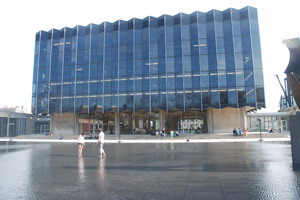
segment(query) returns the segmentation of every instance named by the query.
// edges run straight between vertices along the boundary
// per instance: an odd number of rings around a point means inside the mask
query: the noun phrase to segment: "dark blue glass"
[[[211,92],[211,105],[216,108],[219,108],[220,99],[219,94],[219,92]]]
[[[104,99],[104,110],[107,111],[111,110],[112,106],[112,100],[111,96],[107,96],[109,97],[105,96]]]
[[[127,110],[127,97],[125,96],[120,96],[119,99],[119,110],[122,111]]]
[[[175,78],[167,78],[167,90],[171,90],[175,89]]]
[[[209,89],[209,83],[210,83],[208,74],[203,74],[203,76],[201,76],[201,88],[204,89]]]
[[[158,63],[158,73],[161,74],[166,74],[166,67],[165,58],[159,58]]]
[[[165,31],[164,27],[159,27],[158,30],[158,42],[163,42],[164,44],[165,40]]]
[[[141,92],[143,89],[143,83],[142,79],[135,80],[135,84],[134,82],[135,86],[135,91]]]
[[[249,21],[248,19],[244,19],[240,21],[241,29],[241,35],[244,36],[249,36],[250,34],[250,30]]]
[[[245,86],[254,86],[254,74],[252,69],[246,69],[245,72],[244,76],[245,78]]]
[[[126,101],[127,106],[127,110],[133,110],[133,97],[134,96],[131,95],[127,96]]]
[[[191,68],[191,57],[189,56],[183,56],[182,59],[183,71],[186,73],[191,73],[192,69]]]
[[[167,42],[175,41],[174,40],[174,36],[173,27],[171,26],[166,26],[165,29],[166,38],[165,36]]]
[[[255,93],[255,88],[253,87],[246,87],[246,101],[247,105],[250,105],[255,107],[255,102],[256,104],[255,98],[256,100]]]
[[[111,84],[111,92],[114,93],[118,93],[118,88],[119,90],[118,85],[118,81],[112,81]]]
[[[177,55],[177,57],[182,56],[182,44],[180,40],[178,41],[179,40],[176,41],[175,39],[174,44],[174,54],[175,58]]]
[[[217,53],[221,54],[225,53],[224,40],[224,38],[216,38],[216,47]]]
[[[202,102],[201,93],[199,92],[195,93],[192,93],[193,97],[193,107],[195,108],[202,109]]]
[[[234,72],[230,72],[228,73],[227,74],[227,86],[230,87],[236,87],[236,76]]]
[[[126,75],[129,76],[133,75],[133,61],[131,60],[127,60],[126,67]]]
[[[142,60],[136,60],[134,64],[134,71],[135,69],[134,74],[137,75],[142,75],[143,68],[143,64]]]
[[[192,84],[192,77],[184,77],[183,83],[184,87],[184,88],[189,90],[192,89],[193,85]]]
[[[202,102],[203,108],[206,108],[211,107],[211,94],[208,92],[203,92],[202,95]]]
[[[209,70],[212,71],[217,71],[217,59],[216,54],[209,54],[208,56],[208,60]]]
[[[149,92],[149,79],[143,79],[143,92]]]
[[[226,78],[227,80],[226,73],[221,73],[218,78],[220,78],[218,80],[219,84],[219,88],[222,88],[223,89],[227,87],[227,83]]]
[[[175,86],[176,90],[183,90],[183,78],[181,77],[177,77],[175,80]]]
[[[196,107],[193,103],[193,94],[191,93],[187,93],[185,94],[184,95],[184,99],[185,109],[190,109]]]
[[[246,105],[246,92],[244,91],[238,91],[238,103],[239,107],[242,107]]]
[[[175,57],[175,73],[178,74],[182,74],[183,70],[182,61],[182,57]]]
[[[159,86],[158,81],[158,79],[156,78],[152,78],[154,79],[150,79],[151,83],[151,91],[155,91],[159,90],[158,84]]]
[[[128,92],[133,92],[133,80],[128,80],[126,81],[127,83],[127,92],[130,93]]]
[[[182,25],[181,30],[181,36],[182,40],[190,40],[190,29],[189,25]]]
[[[167,103],[166,105],[167,99],[166,100],[167,96],[166,94],[160,94],[159,97],[159,105],[161,109],[166,109],[167,107]]]
[[[184,105],[184,94],[182,93],[176,93],[175,98],[175,102],[176,108],[183,109],[184,107],[183,103]]]
[[[167,105],[169,110],[175,109],[176,107],[175,94],[168,94],[167,99]]]
[[[237,85],[235,86],[239,87],[243,87],[245,84],[243,71],[238,70],[237,72],[236,70],[236,83]]]
[[[159,103],[160,103],[159,100],[159,95],[155,94],[156,95],[151,95],[151,109],[154,110],[158,110],[160,108]]]
[[[225,71],[226,69],[226,63],[225,54],[217,54],[217,65],[218,65],[217,67],[219,71],[222,70],[220,71]]]
[[[228,94],[228,101],[229,105],[233,107],[237,107],[237,92],[235,91],[229,91]]]
[[[204,71],[202,72],[206,71],[206,73],[209,69],[208,64],[208,56],[206,55],[200,55],[200,71]]]
[[[195,89],[200,89],[200,76],[193,76],[192,79],[192,87]]]
[[[217,73],[213,73],[215,74],[210,74],[210,79],[209,77],[210,84],[210,88],[218,88],[218,77]]]
[[[143,110],[149,111],[150,109],[150,102],[149,95],[143,95],[142,100],[143,101],[142,106]]]
[[[159,90],[161,91],[165,91],[166,89],[166,78],[160,78],[159,81]]]
[[[222,108],[226,107],[227,105],[228,107],[228,92],[223,91],[221,92],[220,93],[220,103]]]
[[[166,72],[169,73],[174,73],[175,71],[174,61],[174,57],[166,57]]]
[[[111,98],[112,102],[112,107],[110,108],[114,108],[117,109],[119,105],[118,106],[119,98],[119,97],[114,95],[113,94]]]
[[[200,71],[200,60],[198,55],[196,56],[192,56],[191,58],[191,62],[192,72],[197,73],[201,72]]]

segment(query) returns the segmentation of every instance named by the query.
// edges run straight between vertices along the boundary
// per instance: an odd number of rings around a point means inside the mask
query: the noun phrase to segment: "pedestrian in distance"
[[[159,137],[159,130],[156,130],[156,137]]]
[[[243,130],[243,135],[245,135],[246,137],[247,133],[247,129],[245,127]]]
[[[103,133],[102,129],[100,129],[98,130],[99,134],[98,140],[99,148],[99,157],[106,157],[106,156],[105,152],[103,148],[105,136],[104,131]]]
[[[81,133],[78,137],[78,156],[81,157],[82,157],[82,153],[84,145],[85,145],[84,138],[84,133]]]
[[[172,131],[171,129],[170,134],[171,139],[173,139],[174,133],[173,129]]]
[[[240,127],[238,130],[238,135],[241,136],[243,135],[242,129]]]
[[[236,128],[234,128],[233,131],[233,135],[236,136],[238,135],[237,132]]]

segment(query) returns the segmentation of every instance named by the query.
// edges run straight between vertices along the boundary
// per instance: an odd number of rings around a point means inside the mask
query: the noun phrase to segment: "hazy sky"
[[[49,1],[33,0],[12,0],[10,1],[1,1],[0,8],[1,29],[0,34],[0,107],[5,106],[13,107],[19,105],[23,106],[29,110],[31,106],[32,83],[34,55],[35,33],[41,30],[48,31],[53,28],[58,29],[65,27],[73,27],[77,25],[81,25],[85,26],[91,23],[99,24],[105,21],[113,22],[119,19],[128,20],[134,17],[142,19],[150,15],[154,17],[158,17],[164,14],[174,15],[180,12],[189,14],[197,10],[198,11],[206,12],[215,9],[222,11],[230,7],[238,9],[248,6],[252,6],[258,8],[258,12],[262,53],[266,101],[267,111],[277,111],[279,107],[279,99],[282,92],[274,74],[278,74],[283,79],[285,76],[283,72],[289,61],[289,54],[287,48],[281,43],[283,39],[298,37],[300,30],[300,0],[294,0],[277,1],[249,0],[193,0],[173,1],[153,0],[149,1],[137,0],[119,0],[121,1],[109,0],[104,1],[96,0],[53,0]]]

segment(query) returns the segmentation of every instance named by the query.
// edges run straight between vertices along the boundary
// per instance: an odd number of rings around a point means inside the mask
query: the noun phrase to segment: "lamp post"
[[[120,129],[119,132],[119,141],[117,142],[121,143],[120,137],[121,133]],[[120,126],[120,123],[119,124]]]
[[[15,124],[10,122],[11,113],[12,112],[8,111],[7,120],[7,130],[6,137],[9,137],[10,127],[10,125],[15,125]]]
[[[263,141],[262,137],[261,128],[261,119],[257,119],[258,123],[259,121],[260,133],[260,137],[259,141],[262,142]]]

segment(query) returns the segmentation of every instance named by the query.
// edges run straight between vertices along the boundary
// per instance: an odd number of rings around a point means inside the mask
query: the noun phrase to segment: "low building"
[[[32,114],[16,112],[13,110],[0,110],[0,137],[11,137],[20,135],[31,134],[33,133],[34,125],[34,121],[33,116]]]
[[[273,130],[277,133],[282,133],[286,131],[289,131],[289,116],[293,115],[292,114],[291,112],[266,112],[264,113],[247,113],[247,121],[248,131],[253,132],[263,131],[265,132],[270,130],[271,129]]]

